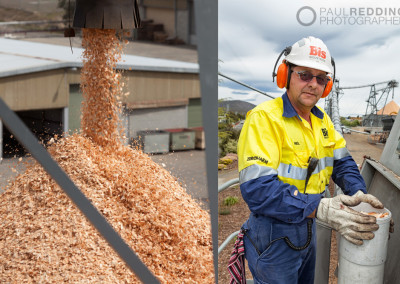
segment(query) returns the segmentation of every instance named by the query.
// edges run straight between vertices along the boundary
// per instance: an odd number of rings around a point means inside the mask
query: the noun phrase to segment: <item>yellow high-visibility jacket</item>
[[[353,195],[359,190],[365,191],[365,184],[356,164],[348,152],[344,138],[336,131],[329,117],[323,110],[316,106],[311,110],[311,118],[312,126],[298,115],[285,93],[282,97],[261,104],[249,112],[241,132],[238,144],[239,174],[242,195],[253,213],[274,217],[283,221],[297,223],[303,220],[316,209],[329,183],[330,177],[339,185],[346,194]],[[305,193],[305,181],[310,157],[319,159],[318,165],[310,177]]]

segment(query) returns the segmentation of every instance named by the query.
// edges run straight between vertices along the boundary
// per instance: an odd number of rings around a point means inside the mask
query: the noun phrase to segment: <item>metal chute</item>
[[[73,27],[84,28],[109,29],[130,29],[139,28],[141,24],[137,0],[76,0],[76,3],[73,22]]]

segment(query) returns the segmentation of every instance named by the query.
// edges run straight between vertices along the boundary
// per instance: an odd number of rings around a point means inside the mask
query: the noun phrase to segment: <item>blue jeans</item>
[[[305,249],[298,251],[290,248],[283,238],[278,238],[287,236],[294,245],[300,247],[304,245],[307,241],[308,236],[307,229],[307,223],[309,219],[297,224],[286,223],[273,218],[251,214],[248,220],[244,223],[243,227],[246,231],[244,236],[245,256],[248,262],[249,268],[253,276],[255,283],[264,284],[313,284],[314,282],[316,255],[316,228],[314,220],[312,220],[312,236],[310,245]]]

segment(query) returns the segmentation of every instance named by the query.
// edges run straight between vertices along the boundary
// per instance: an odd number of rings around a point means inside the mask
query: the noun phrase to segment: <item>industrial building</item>
[[[82,66],[82,49],[69,47],[0,38],[0,96],[12,110],[14,110],[39,139],[45,142],[56,134],[71,133],[80,129],[80,106],[83,98],[79,88],[80,80],[80,70]],[[123,80],[126,84],[125,91],[130,94],[121,100],[124,106],[122,120],[124,124],[127,138],[134,139],[139,130],[160,130],[170,128],[182,128],[202,126],[201,107],[198,64],[130,55],[124,55],[121,62],[117,68],[123,71]],[[0,122],[0,157],[17,155],[18,143]]]
[[[176,38],[181,40],[186,44],[197,45],[197,39],[195,30],[194,9],[194,0],[138,0],[141,18],[144,20],[142,29],[137,30],[140,34],[138,38],[143,39],[152,40],[160,42],[164,42],[168,39]]]

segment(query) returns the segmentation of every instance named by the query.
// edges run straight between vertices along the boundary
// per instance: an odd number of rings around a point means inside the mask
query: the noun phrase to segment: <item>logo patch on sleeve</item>
[[[252,157],[247,157],[247,161],[258,160],[266,164],[268,164],[268,160],[267,160],[264,158],[257,156],[250,156]]]
[[[329,138],[328,131],[326,128],[321,128],[322,133],[324,138],[326,139]]]

